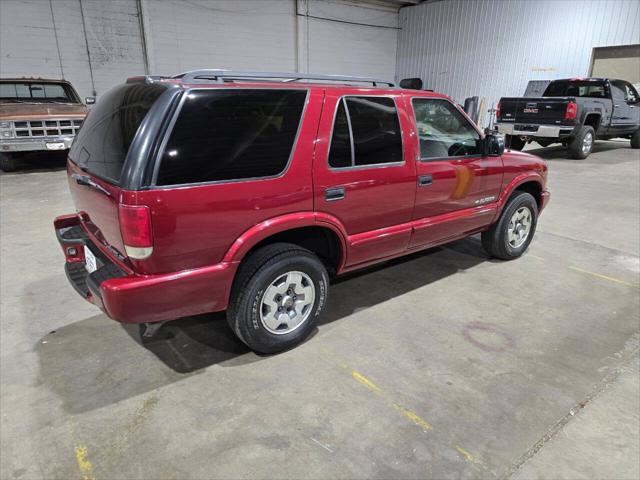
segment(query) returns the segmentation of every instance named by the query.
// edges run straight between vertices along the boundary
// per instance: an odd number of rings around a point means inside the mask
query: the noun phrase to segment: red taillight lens
[[[574,102],[569,102],[567,105],[564,117],[567,120],[572,120],[576,118],[577,114],[577,104]]]
[[[130,247],[141,248],[153,247],[153,239],[151,219],[151,214],[149,208],[145,206],[139,206],[119,205],[119,218],[122,237],[125,245]]]
[[[501,114],[501,106],[500,102],[498,102],[496,108],[496,119],[499,119]]]

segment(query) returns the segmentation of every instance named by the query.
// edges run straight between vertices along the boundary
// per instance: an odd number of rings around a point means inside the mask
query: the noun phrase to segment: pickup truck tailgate
[[[500,121],[507,121],[522,124],[547,125],[565,124],[564,118],[568,103],[575,99],[568,97],[565,98],[502,98],[500,103],[501,107],[501,116]]]

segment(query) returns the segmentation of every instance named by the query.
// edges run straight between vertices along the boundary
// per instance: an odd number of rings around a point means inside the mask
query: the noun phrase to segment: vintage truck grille
[[[63,119],[59,120],[42,120],[20,121],[14,121],[15,137],[35,137],[56,136],[65,135],[70,136],[75,135],[82,124],[83,120],[79,119]]]

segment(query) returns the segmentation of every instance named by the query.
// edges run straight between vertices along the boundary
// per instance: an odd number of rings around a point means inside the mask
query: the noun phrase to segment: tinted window
[[[165,90],[166,86],[159,84],[125,84],[117,87],[104,94],[90,112],[83,124],[76,137],[69,154],[71,159],[90,172],[104,179],[118,183],[127,153],[134,137],[142,121],[155,101]]]
[[[554,81],[549,84],[543,94],[544,97],[563,97],[567,96],[599,98],[606,98],[607,96],[604,82],[586,81],[566,81]]]
[[[157,181],[157,185],[169,185],[265,177],[277,175],[283,172],[288,162],[300,122],[307,94],[306,90],[253,90],[226,89],[190,92],[184,103],[163,154]]]
[[[358,166],[402,162],[402,139],[397,111],[393,99],[385,97],[348,97],[338,105],[329,159],[330,166],[337,168],[354,165]],[[349,135],[350,127],[353,139],[353,146]],[[353,147],[353,155],[350,154]],[[347,110],[349,119],[347,121]]]
[[[457,108],[448,101],[443,99],[419,99],[415,98],[412,102],[419,136],[421,158],[442,158],[481,154],[480,135],[467,119],[461,114]]]
[[[334,168],[348,167],[352,165],[352,154],[349,127],[347,116],[343,101],[341,100],[339,104],[334,125],[330,150],[329,161],[329,165]]]
[[[634,103],[638,101],[638,96],[636,91],[634,87],[630,84],[626,82],[622,81],[612,81],[611,84],[614,98],[624,98],[625,102]]]

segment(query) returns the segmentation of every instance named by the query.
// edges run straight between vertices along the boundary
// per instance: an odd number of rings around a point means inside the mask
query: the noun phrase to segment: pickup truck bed
[[[550,82],[542,97],[529,98],[525,97],[503,97],[499,102],[495,130],[506,135],[506,145],[513,149],[521,150],[527,142],[534,141],[545,147],[554,143],[566,144],[573,158],[585,158],[590,154],[594,140],[620,137],[632,139],[632,148],[639,148],[640,108],[639,97],[633,86],[624,81],[601,79],[573,79]]]

